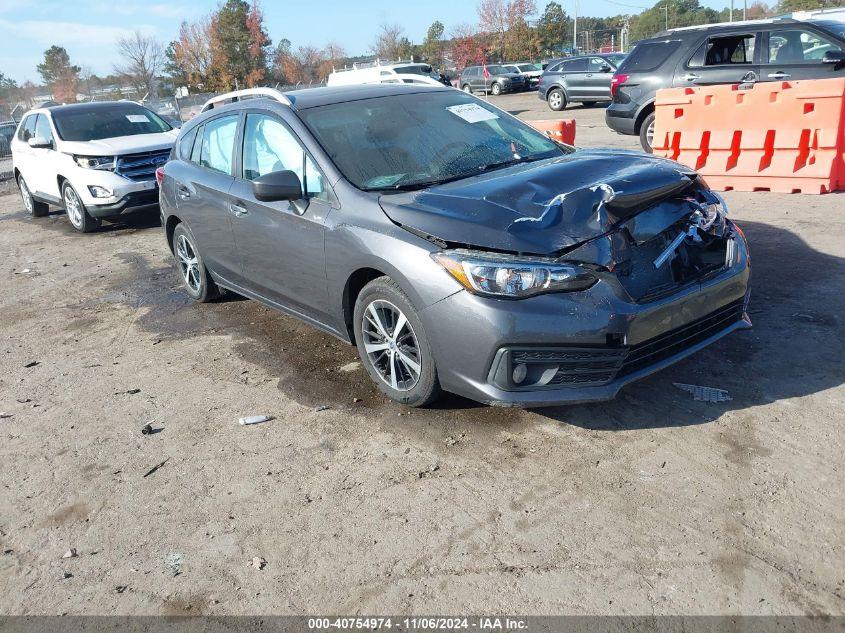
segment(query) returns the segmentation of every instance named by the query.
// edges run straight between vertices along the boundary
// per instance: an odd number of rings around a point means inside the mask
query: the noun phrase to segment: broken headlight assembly
[[[545,258],[523,257],[458,249],[439,252],[432,254],[433,259],[442,266],[466,289],[475,294],[506,298],[522,298],[544,293],[577,291],[586,289],[595,284],[598,278],[592,271],[578,265]]]
[[[81,167],[89,169],[105,170],[112,171],[115,167],[115,156],[86,156],[74,155],[74,161]]]

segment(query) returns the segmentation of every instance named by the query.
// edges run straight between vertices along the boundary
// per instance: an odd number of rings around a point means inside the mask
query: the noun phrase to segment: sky
[[[215,0],[11,0],[0,0],[0,72],[20,83],[27,80],[41,83],[35,66],[43,59],[43,52],[53,44],[66,47],[73,63],[100,75],[110,74],[116,61],[115,40],[137,29],[166,43],[176,38],[180,23],[210,13],[219,3]],[[338,42],[351,55],[368,53],[379,25],[383,23],[398,23],[404,27],[406,36],[416,42],[421,41],[429,25],[438,18],[448,29],[462,23],[476,23],[477,0],[427,0],[423,2],[403,2],[395,0],[297,0],[263,0],[260,4],[264,12],[266,28],[274,44],[285,37],[295,46],[310,45],[321,47],[330,41]],[[633,6],[651,6],[653,0],[580,0],[581,12],[595,16],[607,16],[627,12],[639,12]],[[718,9],[723,8],[729,0],[704,0],[702,4]],[[576,0],[558,0],[571,16]],[[536,0],[538,10],[542,10],[547,0]]]

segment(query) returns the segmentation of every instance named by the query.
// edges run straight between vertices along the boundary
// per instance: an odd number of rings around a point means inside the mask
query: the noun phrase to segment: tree
[[[443,64],[443,44],[442,39],[445,29],[443,24],[439,21],[435,21],[429,28],[421,47],[421,53],[427,62],[437,69],[442,68]]]
[[[451,33],[452,39],[452,45],[451,56],[459,70],[469,65],[485,62],[487,51],[481,39],[470,25],[463,24],[454,27]]]
[[[659,0],[653,7],[641,13],[635,23],[631,25],[630,38],[632,42],[651,36],[665,29],[668,21],[668,27],[673,28],[710,23],[719,21],[719,13],[712,9],[701,7],[698,0]],[[579,32],[582,30],[579,23]]]
[[[406,38],[402,38],[403,28],[397,24],[383,24],[380,25],[380,30],[374,42],[371,50],[378,58],[389,60],[399,59],[402,46],[401,40]]]
[[[124,62],[114,68],[116,73],[127,78],[136,89],[150,98],[155,98],[157,94],[157,75],[161,72],[166,59],[161,45],[155,38],[142,35],[140,31],[136,30],[130,35],[119,38],[117,42],[118,52]]]
[[[478,7],[479,25],[481,29],[494,35],[497,39],[498,44],[497,49],[500,61],[504,61],[507,32],[520,21],[527,22],[528,16],[536,12],[536,6],[533,0],[482,0]]]
[[[206,16],[192,23],[182,22],[178,40],[172,43],[173,49],[173,67],[168,71],[173,78],[176,68],[181,73],[187,86],[194,86],[205,89],[213,89],[212,82],[212,71],[214,67],[214,59],[212,42],[215,30],[215,20],[213,16]]]
[[[51,90],[54,99],[61,102],[75,102],[79,80],[80,67],[71,64],[69,56],[65,48],[54,45],[45,51],[43,63],[37,65],[37,70]]]
[[[528,24],[524,19],[518,19],[511,26],[506,33],[504,54],[507,59],[514,60],[525,60],[534,59],[540,56],[541,44],[536,29],[531,29]]]
[[[836,8],[842,5],[839,0],[781,0],[777,6],[777,14],[791,13],[796,11],[832,8]]]
[[[548,54],[561,54],[563,49],[571,42],[571,22],[560,4],[554,1],[547,4],[538,22],[537,30],[542,51]]]
[[[215,81],[222,87],[230,87],[244,83],[248,85],[254,85],[263,79],[266,71],[266,53],[271,43],[263,27],[263,18],[257,3],[249,4],[243,0],[227,0],[217,13],[212,22],[213,29],[211,47]]]

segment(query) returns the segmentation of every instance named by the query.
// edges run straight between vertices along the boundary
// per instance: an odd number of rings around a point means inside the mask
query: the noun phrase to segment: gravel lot
[[[30,220],[16,195],[0,196],[0,248],[3,253],[0,311],[0,424],[0,614],[524,613],[529,614],[845,614],[845,497],[842,430],[845,423],[845,197],[731,193],[725,198],[750,239],[753,261],[752,330],[738,333],[684,362],[628,388],[612,403],[531,411],[492,409],[453,397],[432,410],[408,410],[383,400],[355,361],[354,349],[255,303],[232,298],[208,305],[192,305],[181,290],[155,217],[140,218],[84,236],[74,232],[62,213]],[[604,126],[602,109],[573,107],[562,115],[578,119],[578,144],[638,148],[636,138],[616,136]],[[556,118],[534,95],[504,96],[496,100],[524,118]],[[699,403],[672,385],[674,381],[726,388],[734,399],[720,404]],[[239,427],[238,416],[260,413],[275,415],[273,422]],[[139,430],[149,421],[158,432],[144,437]],[[250,566],[253,556],[267,559],[261,571]]]

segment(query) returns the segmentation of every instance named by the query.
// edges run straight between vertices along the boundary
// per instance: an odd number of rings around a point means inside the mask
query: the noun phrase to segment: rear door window
[[[588,62],[587,58],[579,58],[581,59],[576,59],[564,61],[557,71],[565,73],[580,72],[585,72],[588,66]]]
[[[226,174],[232,175],[233,155],[239,115],[228,115],[205,123],[201,145],[200,165],[209,169]]]
[[[27,142],[35,136],[37,116],[36,114],[32,114],[27,116],[20,127],[18,135],[20,141]]]
[[[637,44],[628,56],[624,60],[619,69],[620,71],[630,73],[642,73],[654,71],[664,63],[680,46],[680,41],[673,41],[647,42]]]
[[[723,36],[711,37],[706,40],[689,62],[689,67],[702,67],[736,65],[748,65],[753,64],[756,38],[754,34],[732,34]]]
[[[189,161],[191,159],[191,155],[198,128],[195,127],[194,129],[185,134],[179,143],[179,157],[183,160]]]

